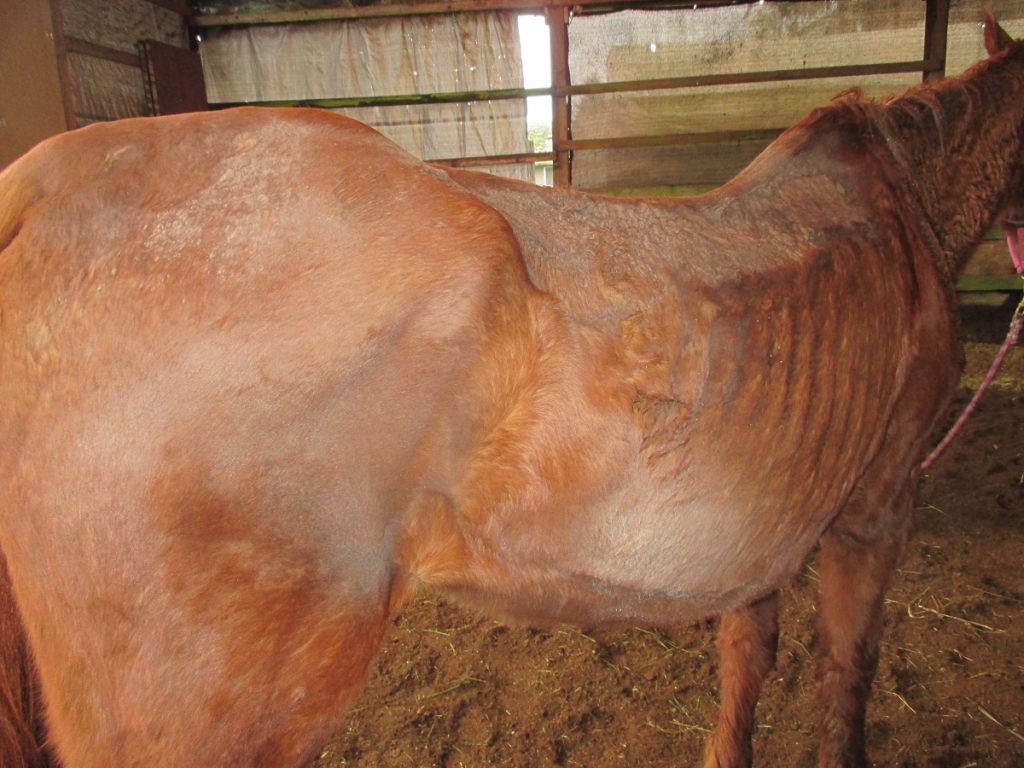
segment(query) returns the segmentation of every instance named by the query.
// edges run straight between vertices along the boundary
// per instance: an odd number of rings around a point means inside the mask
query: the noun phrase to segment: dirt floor
[[[314,767],[364,766],[376,768],[502,766],[658,767],[699,765],[701,745],[716,716],[716,658],[712,622],[663,632],[641,627],[616,631],[514,629],[433,596],[424,596],[393,622],[372,678],[346,730],[326,745]],[[923,479],[916,500],[916,537],[889,593],[886,608],[887,629],[868,717],[868,749],[873,766],[955,768],[1024,766],[1024,347],[1018,346],[966,431]],[[816,708],[813,691],[814,615],[816,576],[813,560],[784,592],[779,658],[759,707],[755,751],[758,766],[814,766]],[[1006,331],[1013,304],[965,310],[967,368],[956,406],[962,406],[983,375]]]

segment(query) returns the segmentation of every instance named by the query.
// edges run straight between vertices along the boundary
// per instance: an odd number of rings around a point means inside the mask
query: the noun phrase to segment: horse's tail
[[[42,706],[34,664],[25,639],[24,631],[11,589],[5,557],[0,552],[0,765],[4,768],[45,768],[50,765],[44,746],[45,734]]]
[[[0,171],[0,251],[4,250],[17,234],[21,224],[25,210],[40,196],[40,187],[35,169],[40,159],[38,150],[29,153]]]
[[[44,746],[45,732],[37,675],[12,590],[5,556],[0,550],[0,767],[5,768],[44,768],[50,765]],[[0,252],[17,236],[26,209],[38,196],[38,188],[32,168],[35,162],[22,159],[0,172]]]

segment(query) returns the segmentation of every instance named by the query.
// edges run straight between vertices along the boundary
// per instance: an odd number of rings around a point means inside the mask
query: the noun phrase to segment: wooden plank
[[[61,89],[61,94],[67,129],[72,130],[78,127],[73,94],[73,87],[64,32],[64,25],[61,7],[61,0],[49,0],[53,26],[54,43]]]
[[[115,62],[129,66],[141,68],[141,62],[138,55],[105,46],[99,45],[73,37],[65,37],[65,44],[67,52],[89,56]]]
[[[554,152],[546,153],[527,153],[489,156],[480,156],[440,159],[430,161],[430,163],[452,167],[475,167],[493,165],[503,165],[532,163],[548,161],[552,161],[556,158]]]
[[[610,149],[698,144],[757,140],[762,141],[774,139],[782,133],[782,129],[768,129],[756,131],[743,130],[731,131],[722,131],[694,134],[669,134],[653,136],[622,137],[593,139],[570,139],[563,145],[570,150]]]
[[[972,275],[1014,275],[1014,267],[1005,240],[1000,238],[992,240],[984,240],[972,255],[965,269],[965,274]]]
[[[727,85],[847,77],[862,77],[874,75],[921,72],[934,68],[935,62],[917,60],[867,65],[847,65],[830,67],[735,73],[642,80],[620,81],[569,86],[564,90],[571,95],[590,95],[623,92],[691,88]],[[555,85],[555,92],[559,93],[559,88]]]
[[[550,38],[551,83],[553,88],[552,99],[552,144],[555,155],[553,170],[555,187],[568,187],[572,184],[571,154],[567,144],[571,137],[571,104],[568,90],[570,83],[568,27],[569,13],[568,8],[550,8],[546,12]]]
[[[140,43],[140,57],[144,64],[143,71],[150,111],[154,116],[207,110],[207,102],[201,60],[198,53],[154,40],[147,40]]]
[[[969,260],[964,274],[957,283],[957,290],[962,293],[1008,292],[1024,289],[1024,281],[1015,271],[1001,227],[996,222],[987,233]]]
[[[624,10],[656,10],[660,9],[669,10],[695,10],[701,8],[711,8],[729,6],[761,4],[764,0],[654,0],[648,3],[643,0],[593,0],[589,2],[585,0],[583,3],[573,3],[573,15],[602,14]],[[784,2],[788,3],[815,2],[820,4],[824,0],[766,0],[770,2]]]
[[[629,8],[692,8],[742,4],[755,4],[759,0],[691,0],[685,3],[675,0],[664,2],[618,2],[607,0],[428,0],[424,2],[412,2],[358,6],[342,5],[303,9],[264,12],[197,15],[191,22],[198,27],[277,24],[335,20],[347,20],[371,18],[475,12],[511,11],[540,13],[562,8],[572,8],[574,13],[591,10],[600,13]]]
[[[940,79],[945,75],[949,11],[949,0],[926,0],[925,38],[924,45],[924,58],[930,64],[924,68],[923,78],[924,83]]]
[[[388,17],[507,10],[524,12],[528,11],[539,12],[547,6],[567,6],[585,3],[592,0],[483,0],[449,0],[451,1],[384,4],[364,6],[340,6],[257,13],[236,13],[201,15],[195,17],[193,21],[195,27],[280,24],[335,20],[350,20]]]
[[[0,170],[45,138],[61,133],[68,128],[62,98],[61,82],[54,45],[53,20],[50,6],[40,1],[4,4],[3,20],[0,24],[0,82],[5,85],[0,87]],[[5,87],[9,83],[18,87]]]
[[[956,290],[960,292],[985,292],[994,291],[1009,292],[1022,290],[1024,283],[1019,276],[1013,275],[965,275],[957,283]]]
[[[376,106],[380,107],[448,103],[463,103],[517,99],[533,96],[544,96],[553,94],[552,88],[536,88],[534,89],[499,89],[475,92],[463,92],[420,94],[403,94],[391,96],[345,97],[319,99],[283,100],[252,102],[218,102],[215,106],[219,108],[257,104],[263,106],[304,106],[334,109]]]
[[[605,187],[600,190],[600,194],[619,197],[695,197],[716,189],[719,185],[701,184],[703,185],[667,185],[632,187]]]

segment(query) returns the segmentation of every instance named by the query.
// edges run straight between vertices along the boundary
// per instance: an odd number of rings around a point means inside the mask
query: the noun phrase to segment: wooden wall
[[[147,39],[185,49],[189,46],[185,14],[192,12],[185,0],[0,0],[0,169],[46,137],[93,122],[145,115],[148,111],[145,84],[137,43]]]
[[[0,89],[0,168],[5,166],[43,139],[67,129],[68,125],[63,104],[50,5],[46,0],[0,0],[0,81],[3,85]]]
[[[59,3],[68,52],[67,56],[76,124],[83,125],[93,122],[146,115],[147,111],[145,87],[136,45],[141,40],[153,40],[184,48],[188,46],[187,32],[183,16],[148,0],[52,0]]]

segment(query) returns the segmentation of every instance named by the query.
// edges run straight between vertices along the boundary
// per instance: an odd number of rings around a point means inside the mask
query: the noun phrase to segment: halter
[[[1002,364],[1009,351],[1017,342],[1024,319],[1024,294],[1011,319],[1007,334],[988,371],[966,407],[940,442],[923,461],[920,465],[920,470],[927,470],[955,438],[982,398],[991,382],[995,379]],[[1018,275],[1024,280],[1024,223],[1009,221],[1006,225],[1006,239],[1011,258]]]

